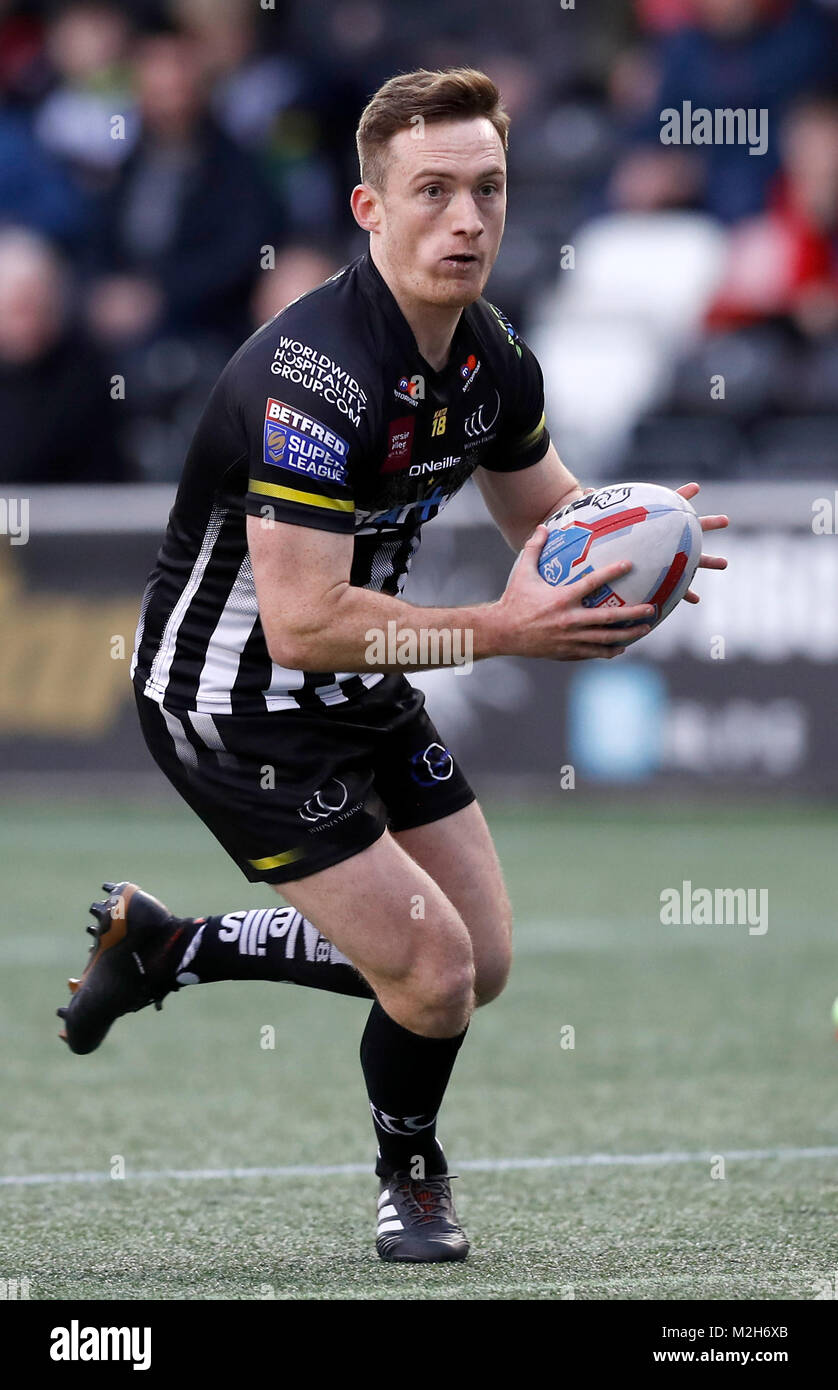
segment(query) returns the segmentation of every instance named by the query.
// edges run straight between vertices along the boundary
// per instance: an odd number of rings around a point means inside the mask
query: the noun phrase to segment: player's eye
[[[486,183],[480,187],[479,192],[484,196],[490,196],[499,191],[498,185],[494,183]]]
[[[439,185],[428,185],[423,189],[423,193],[432,200],[437,200],[442,195],[443,191],[442,187]]]

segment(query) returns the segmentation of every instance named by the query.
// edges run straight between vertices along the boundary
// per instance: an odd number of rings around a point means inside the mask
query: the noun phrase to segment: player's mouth
[[[455,271],[461,273],[466,273],[480,264],[480,260],[479,256],[473,253],[456,253],[442,258],[442,264]]]

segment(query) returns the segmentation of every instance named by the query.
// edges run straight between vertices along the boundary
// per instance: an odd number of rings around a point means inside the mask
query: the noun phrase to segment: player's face
[[[379,249],[391,277],[412,299],[439,306],[462,307],[475,301],[483,291],[500,246],[506,212],[505,155],[499,135],[487,118],[479,117],[464,120],[440,122],[400,131],[390,139],[386,183],[379,200]]]

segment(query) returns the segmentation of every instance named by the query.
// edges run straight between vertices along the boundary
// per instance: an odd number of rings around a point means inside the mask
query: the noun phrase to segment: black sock
[[[373,1005],[362,1037],[360,1053],[379,1149],[375,1173],[384,1179],[397,1171],[405,1171],[418,1178],[447,1173],[446,1159],[436,1136],[436,1119],[460,1047],[467,1031],[448,1039],[430,1038],[409,1031],[393,1020],[376,1001]]]
[[[375,993],[350,962],[306,919],[291,906],[228,913],[221,916],[183,921],[184,928],[191,931],[191,939],[186,936],[176,972],[177,986],[215,981],[254,979],[294,983],[345,995],[373,999]]]

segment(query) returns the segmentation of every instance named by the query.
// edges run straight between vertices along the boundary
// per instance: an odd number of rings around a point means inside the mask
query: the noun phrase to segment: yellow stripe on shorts
[[[249,859],[248,863],[258,870],[267,870],[280,867],[294,862],[304,856],[305,850],[296,848],[274,855],[257,859]]]

